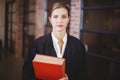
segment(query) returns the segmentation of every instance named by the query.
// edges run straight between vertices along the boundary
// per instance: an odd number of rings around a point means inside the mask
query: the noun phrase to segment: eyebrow
[[[66,14],[61,14],[64,15],[68,15]],[[53,15],[57,15],[59,14],[55,14]]]

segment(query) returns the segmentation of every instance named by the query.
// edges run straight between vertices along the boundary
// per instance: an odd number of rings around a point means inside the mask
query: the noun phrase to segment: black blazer
[[[82,42],[78,39],[72,36],[68,35],[67,40],[67,42],[63,57],[66,59],[66,74],[68,75],[69,79],[70,80],[87,80],[86,71],[86,53],[85,48]],[[40,53],[46,55],[55,56],[57,57],[53,44],[51,35],[50,33],[46,35],[39,38],[35,40],[34,41],[28,51],[28,52],[27,56],[23,65],[22,74],[22,80],[37,80],[34,75],[34,69],[33,71],[32,61],[35,56],[36,53]]]

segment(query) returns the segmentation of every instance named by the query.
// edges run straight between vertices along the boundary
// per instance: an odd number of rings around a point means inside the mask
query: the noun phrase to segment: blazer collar
[[[48,40],[50,40],[46,42],[46,47],[47,49],[46,54],[48,54],[48,55],[57,57],[53,44],[52,39],[51,33],[48,34]],[[70,39],[70,35],[68,34],[67,33],[68,37],[67,35],[67,41],[64,53],[63,57],[67,56],[67,53],[69,53],[71,45],[70,43],[71,43]]]
[[[47,52],[46,53],[51,56],[57,56],[53,45],[51,33],[49,33],[48,36],[48,41],[46,43]]]

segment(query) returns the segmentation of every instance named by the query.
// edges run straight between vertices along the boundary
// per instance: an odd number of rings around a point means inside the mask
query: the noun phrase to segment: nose
[[[58,18],[58,22],[61,23],[63,21],[62,18]]]

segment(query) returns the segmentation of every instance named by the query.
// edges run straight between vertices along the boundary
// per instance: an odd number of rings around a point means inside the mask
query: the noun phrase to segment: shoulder
[[[47,42],[52,40],[51,35],[51,33],[44,35],[35,39],[33,42],[33,44],[37,44],[35,45],[42,44],[47,43]]]
[[[47,34],[46,34],[42,36],[35,39],[35,41],[45,41],[51,38],[51,33]]]
[[[84,44],[80,39],[70,35],[68,35],[68,39],[71,44],[79,47],[84,47]]]
[[[68,34],[68,38],[69,42],[67,43],[71,44],[72,48],[77,51],[81,53],[82,54],[86,53],[86,51],[85,44],[79,39],[73,36],[69,35]]]
[[[76,43],[82,43],[82,41],[78,38],[75,37],[71,35],[68,35],[68,39],[73,42]]]

